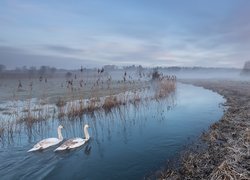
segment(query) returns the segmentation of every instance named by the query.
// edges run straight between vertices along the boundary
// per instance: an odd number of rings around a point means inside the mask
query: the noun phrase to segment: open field
[[[34,98],[45,99],[49,103],[57,103],[58,98],[62,97],[66,100],[69,100],[83,98],[87,99],[93,97],[93,96],[98,97],[115,94],[126,91],[130,90],[137,89],[145,85],[146,78],[139,78],[132,73],[127,75],[126,82],[123,77],[124,72],[99,74],[95,71],[91,71],[86,73],[74,73],[69,77],[65,77],[64,74],[59,76],[51,77],[33,77],[29,78],[20,76],[18,77],[4,77],[0,78],[0,102],[12,99],[15,100],[15,99],[24,100],[30,98]]]
[[[209,131],[204,133],[201,137],[202,141],[202,144],[195,144],[191,148],[191,150],[186,150],[182,158],[180,166],[177,169],[170,166],[166,169],[157,174],[159,179],[250,179],[250,160],[249,162],[250,154],[250,81],[214,80],[182,80],[182,82],[199,86],[209,89],[218,93],[225,97],[227,101],[225,104],[225,114],[219,121],[210,126]]]

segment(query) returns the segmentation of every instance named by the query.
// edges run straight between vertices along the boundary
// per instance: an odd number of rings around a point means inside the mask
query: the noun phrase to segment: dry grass
[[[8,140],[8,141],[13,139],[15,128],[16,123],[11,121],[6,121],[1,123],[0,132],[0,136],[2,140],[5,136]]]
[[[51,117],[49,113],[36,113],[36,114],[33,112],[28,113],[30,112],[26,113],[19,117],[17,120],[18,123],[24,123],[32,125],[34,123],[47,120],[48,119]]]
[[[64,98],[59,97],[55,104],[56,104],[56,106],[60,108],[61,107],[65,106],[66,104],[66,102],[62,99]]]
[[[203,134],[202,138],[207,148],[199,149],[193,148],[185,153],[182,158],[180,167],[176,169],[167,169],[157,178],[162,179],[210,179],[215,180],[223,179],[228,180],[241,179],[243,180],[250,179],[250,129],[249,131],[250,123],[250,107],[249,100],[250,96],[246,93],[241,92],[245,90],[238,85],[238,83],[230,83],[227,87],[227,84],[221,82],[217,84],[215,83],[196,82],[195,84],[212,89],[222,94],[227,98],[227,102],[225,105],[229,107],[220,121],[213,124],[208,132]]]
[[[138,104],[143,101],[153,100],[167,97],[170,92],[175,90],[175,82],[167,79],[158,79],[156,97],[146,97],[142,96],[146,87],[152,87],[151,81],[149,81],[150,77],[147,79],[135,79],[126,72],[121,80],[112,80],[113,77],[109,75],[104,75],[101,73],[96,74],[89,80],[80,76],[75,76],[75,78],[61,79],[64,82],[60,82],[56,78],[54,83],[52,78],[46,82],[34,80],[26,80],[22,79],[22,92],[19,87],[13,92],[12,103],[12,107],[11,111],[4,111],[7,109],[1,108],[0,110],[2,115],[10,116],[13,126],[10,123],[1,125],[0,132],[2,134],[8,134],[12,135],[15,130],[12,128],[15,123],[19,124],[23,123],[30,127],[35,123],[37,123],[53,118],[56,116],[60,119],[68,118],[69,119],[82,118],[83,114],[92,114],[97,111],[104,111],[110,113],[112,109],[128,103]],[[50,106],[55,109],[51,111]],[[55,85],[60,83],[60,87]],[[127,92],[135,92],[133,94]],[[51,103],[55,105],[54,107]]]
[[[223,179],[227,180],[244,179],[249,179],[249,177],[246,172],[241,173],[236,170],[239,168],[231,166],[230,164],[232,163],[229,163],[225,160],[217,167],[215,169],[212,173],[210,177],[211,180]]]
[[[104,103],[102,107],[105,111],[111,111],[112,108],[117,107],[125,103],[126,102],[122,103],[122,101],[118,100],[119,99],[115,96],[109,96],[105,98]]]
[[[155,95],[155,99],[159,99],[167,97],[170,93],[175,91],[176,89],[176,81],[166,79],[166,78],[161,79],[163,80],[158,80],[157,85],[157,89]]]
[[[83,108],[83,111],[87,113],[92,113],[97,110],[100,109],[97,105],[98,101],[99,103],[99,98],[91,98],[88,102],[86,106],[86,107]]]
[[[4,129],[5,131],[4,126],[3,121],[0,125],[0,138],[2,139],[4,135]]]

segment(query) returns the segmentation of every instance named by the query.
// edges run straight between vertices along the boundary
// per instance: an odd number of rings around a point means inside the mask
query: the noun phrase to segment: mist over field
[[[79,0],[72,1],[0,0],[0,179],[89,179],[94,180],[105,179],[112,180],[145,179],[149,180],[198,179],[225,180],[237,179],[241,180],[250,179],[249,167],[250,133],[250,0],[212,0],[208,1],[188,0],[123,0]]]

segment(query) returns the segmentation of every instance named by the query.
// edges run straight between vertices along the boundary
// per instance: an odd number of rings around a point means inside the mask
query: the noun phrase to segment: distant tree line
[[[25,76],[32,77],[37,77],[41,76],[48,77],[52,77],[56,72],[58,70],[54,67],[46,66],[40,66],[40,68],[39,68],[32,66],[28,68],[27,66],[23,66],[22,68],[18,67],[16,69],[12,70],[6,70],[6,66],[1,64],[0,65],[0,72],[2,75],[9,76],[21,75],[23,77],[27,77]]]

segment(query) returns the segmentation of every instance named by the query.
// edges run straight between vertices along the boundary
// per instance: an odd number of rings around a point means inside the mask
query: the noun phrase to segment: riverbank
[[[169,168],[157,174],[157,179],[250,179],[250,82],[246,81],[242,82],[238,81],[220,80],[181,80],[181,82],[203,87],[209,89],[218,93],[225,97],[227,101],[225,104],[225,112],[223,117],[217,122],[210,126],[209,131],[204,133],[201,137],[202,140],[205,144],[205,149],[203,143],[202,148],[197,144],[185,153],[182,157],[179,169]]]

